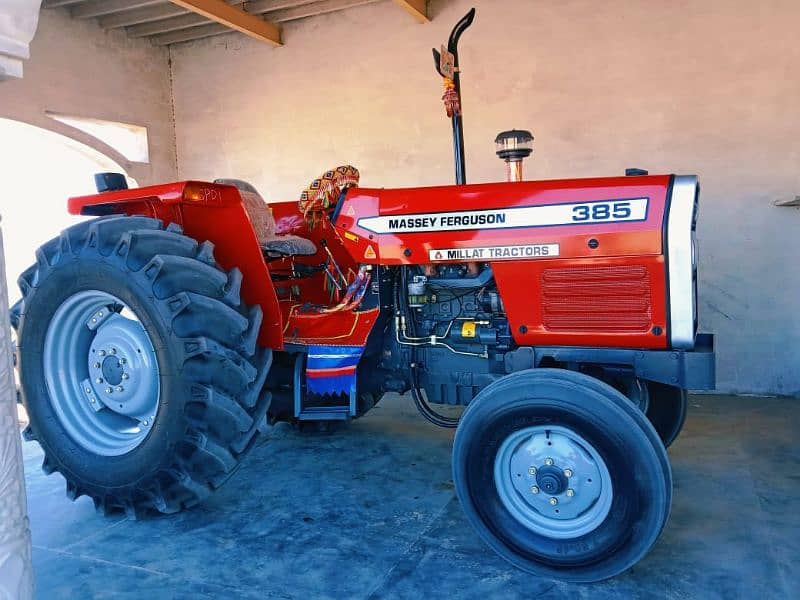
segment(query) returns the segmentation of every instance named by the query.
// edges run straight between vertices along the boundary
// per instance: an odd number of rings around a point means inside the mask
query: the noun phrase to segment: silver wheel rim
[[[50,402],[60,423],[75,442],[92,453],[108,456],[122,455],[139,446],[151,430],[160,402],[159,370],[152,341],[134,312],[115,296],[98,290],[88,290],[71,295],[57,309],[48,326],[44,343],[43,368]]]
[[[502,504],[518,522],[535,533],[551,538],[561,539],[576,538],[595,530],[607,518],[613,498],[611,478],[605,463],[595,448],[582,437],[568,427],[542,425],[526,428],[512,433],[501,445],[494,462],[494,482]]]

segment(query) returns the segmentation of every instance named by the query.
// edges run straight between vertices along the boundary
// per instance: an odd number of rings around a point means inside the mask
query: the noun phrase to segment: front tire
[[[256,348],[255,341],[261,321],[260,307],[249,308],[240,301],[241,274],[236,269],[226,273],[216,264],[211,243],[198,244],[173,225],[164,230],[160,221],[142,217],[113,216],[84,222],[69,229],[37,250],[37,262],[18,279],[24,299],[15,312],[22,397],[31,422],[24,434],[42,445],[45,472],[59,471],[66,478],[68,498],[90,495],[98,509],[108,513],[121,508],[133,516],[152,510],[169,514],[198,503],[230,477],[264,425],[270,395],[260,393],[271,359],[270,351]]]
[[[491,549],[518,567],[534,574],[566,581],[588,582],[605,579],[621,573],[642,558],[656,541],[668,517],[672,491],[671,472],[664,447],[644,415],[620,393],[600,381],[579,373],[553,369],[535,369],[506,376],[484,389],[467,408],[457,429],[453,452],[453,470],[456,492],[469,521]]]

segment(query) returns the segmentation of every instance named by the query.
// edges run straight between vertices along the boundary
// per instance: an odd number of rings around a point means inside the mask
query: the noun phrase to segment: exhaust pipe
[[[455,180],[457,185],[466,184],[466,178],[463,135],[463,120],[461,114],[459,61],[458,56],[458,43],[461,36],[472,23],[475,16],[475,8],[472,8],[455,26],[450,34],[447,47],[442,46],[442,51],[432,49],[436,70],[444,78],[445,92],[443,98],[448,115],[451,119],[452,125],[453,144],[455,167]]]

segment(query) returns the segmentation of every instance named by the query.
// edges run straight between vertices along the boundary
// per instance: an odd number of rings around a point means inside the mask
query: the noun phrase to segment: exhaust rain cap
[[[519,161],[527,157],[532,153],[534,137],[530,131],[513,129],[499,133],[495,139],[496,153],[500,158],[506,161]]]

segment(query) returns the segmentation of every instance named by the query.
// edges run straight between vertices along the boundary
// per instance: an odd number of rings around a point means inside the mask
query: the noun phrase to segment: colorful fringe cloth
[[[356,380],[356,369],[364,349],[363,346],[321,346],[311,345],[307,357],[306,370],[307,392],[317,394],[349,394],[355,390]]]

